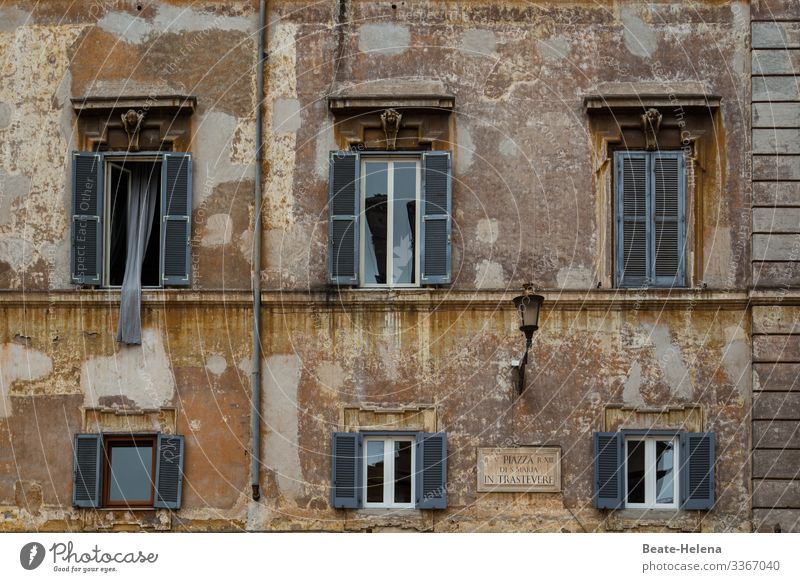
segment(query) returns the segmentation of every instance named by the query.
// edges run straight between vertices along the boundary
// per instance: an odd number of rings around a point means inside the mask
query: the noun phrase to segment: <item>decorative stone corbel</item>
[[[381,122],[386,138],[386,150],[396,150],[396,141],[399,130],[402,117],[401,113],[394,109],[387,109],[380,115]]]
[[[126,113],[121,115],[122,123],[124,129],[128,137],[128,149],[134,151],[139,150],[139,134],[142,122],[145,116],[144,112],[138,112],[130,108]]]
[[[662,115],[656,108],[649,108],[641,117],[642,130],[644,134],[646,143],[646,149],[651,151],[657,149],[657,137],[662,119]]]

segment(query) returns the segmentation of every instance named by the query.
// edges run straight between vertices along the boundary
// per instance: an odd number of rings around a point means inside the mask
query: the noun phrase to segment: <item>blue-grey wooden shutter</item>
[[[446,433],[440,432],[438,433],[418,433],[416,445],[416,504],[418,509],[445,509],[447,505],[447,442]]]
[[[715,501],[715,476],[714,472],[715,460],[715,438],[714,433],[681,433],[681,457],[680,466],[681,508],[689,510],[708,510],[713,508]]]
[[[421,235],[421,283],[425,285],[446,284],[451,282],[451,234],[452,196],[451,153],[444,151],[431,151],[423,154],[423,181],[421,193],[422,214]]]
[[[103,168],[103,158],[101,153],[81,152],[73,152],[72,203],[71,270],[72,283],[80,285],[102,285],[103,250],[103,205],[104,201]]]
[[[186,286],[190,285],[191,261],[192,166],[192,158],[190,153],[167,153],[163,155],[162,176],[161,214],[162,218],[161,239],[161,285],[178,286]]]
[[[652,156],[653,190],[654,194],[653,215],[653,227],[650,234],[651,256],[654,271],[651,276],[657,286],[684,286],[685,222],[684,210],[685,198],[685,164],[682,152],[654,152]]]
[[[73,506],[95,508],[101,505],[102,445],[102,436],[98,434],[76,434],[74,442],[73,493],[72,498]]]
[[[156,508],[179,509],[181,505],[184,456],[184,437],[180,435],[159,434],[157,440],[157,458],[155,482],[155,500],[154,504]]]
[[[593,436],[593,445],[594,487],[593,495],[594,507],[602,509],[616,509],[622,507],[624,497],[623,493],[624,473],[624,440],[621,433],[607,432],[596,432]]]
[[[649,237],[650,230],[649,226],[651,213],[649,192],[650,174],[649,169],[650,155],[646,152],[615,152],[616,191],[616,278],[618,286],[625,287],[648,285],[651,268]]]
[[[361,433],[333,432],[332,455],[332,505],[336,508],[360,508],[362,503],[362,453],[363,441]]]
[[[361,213],[359,179],[360,170],[359,154],[350,152],[331,152],[330,157],[329,182],[329,282],[340,285],[357,285],[359,281],[359,217]]]

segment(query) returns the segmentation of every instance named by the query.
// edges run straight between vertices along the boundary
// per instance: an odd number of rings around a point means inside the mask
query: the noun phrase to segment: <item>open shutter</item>
[[[184,437],[180,435],[159,434],[157,441],[157,457],[155,491],[155,501],[154,506],[158,508],[179,509],[181,505],[184,449]]]
[[[161,285],[178,286],[186,286],[190,285],[191,259],[191,246],[192,176],[192,159],[190,153],[167,153],[163,155],[161,210],[162,221],[161,238]]]
[[[330,158],[329,195],[329,282],[340,285],[357,285],[359,281],[359,219],[360,211],[359,160],[358,154],[349,152],[331,152]]]
[[[442,150],[423,153],[422,218],[421,231],[421,281],[422,285],[446,284],[451,282],[451,229],[452,197],[451,154]]]
[[[616,203],[616,240],[617,244],[616,261],[616,276],[619,287],[642,286],[648,284],[651,263],[648,243],[650,230],[649,221],[650,212],[648,191],[649,177],[649,155],[645,152],[616,152],[615,157],[617,202]]]
[[[692,510],[708,510],[713,508],[715,501],[715,477],[714,473],[715,455],[715,437],[713,433],[681,433],[681,460],[680,464],[681,494],[681,505],[683,509]]]
[[[416,466],[417,477],[416,490],[416,504],[418,509],[443,509],[447,507],[447,439],[445,433],[418,433],[417,437]]]
[[[73,484],[73,506],[95,508],[100,506],[101,477],[102,461],[102,436],[98,434],[75,434],[74,451]]]
[[[661,152],[653,154],[652,161],[654,200],[654,227],[651,233],[651,259],[654,264],[654,281],[657,286],[680,286],[684,284],[684,233],[685,229],[684,208],[685,195],[684,160],[682,152]]]
[[[358,433],[350,433],[342,432],[333,434],[332,459],[332,503],[334,508],[360,508],[362,499],[362,476],[362,435]]]
[[[71,274],[72,283],[80,285],[102,285],[103,245],[103,171],[102,154],[87,152],[73,152],[72,201]]]
[[[622,507],[623,501],[623,461],[624,455],[622,434],[611,432],[597,432],[593,434],[594,474],[594,486],[593,499],[595,507],[601,509],[616,509]]]

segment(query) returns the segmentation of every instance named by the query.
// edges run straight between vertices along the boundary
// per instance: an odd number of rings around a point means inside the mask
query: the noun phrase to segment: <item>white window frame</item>
[[[110,167],[115,166],[128,176],[128,192],[132,186],[131,170],[125,167],[124,163],[164,163],[163,156],[138,156],[106,154],[104,158],[103,213],[103,288],[114,289],[121,289],[121,285],[113,285],[109,284],[110,276],[110,265],[111,227],[111,176]],[[156,218],[164,228],[161,204],[155,210]],[[160,289],[164,286],[159,284],[155,286],[142,286],[143,289]],[[159,240],[159,264],[161,264],[161,244]],[[163,279],[159,271],[159,280]]]
[[[626,436],[624,440],[624,485],[623,498],[625,507],[633,509],[679,509],[679,487],[680,477],[679,473],[680,459],[679,436]],[[671,442],[673,446],[673,504],[656,503],[656,441]],[[645,503],[631,503],[627,502],[628,494],[628,443],[645,441]]]
[[[364,438],[363,447],[363,507],[368,508],[415,509],[416,489],[416,475],[417,471],[416,462],[416,437],[411,435],[393,437],[381,436],[368,436]],[[394,442],[411,442],[411,488],[410,503],[393,503],[395,488],[394,459]],[[384,477],[383,502],[368,502],[367,498],[368,442],[384,442]]]
[[[359,286],[363,288],[415,288],[420,287],[421,229],[421,165],[422,159],[420,155],[402,157],[398,156],[382,156],[362,155],[360,161],[360,213],[361,217],[359,231]],[[415,282],[393,284],[393,263],[394,189],[394,166],[395,162],[416,162],[416,191],[415,234],[416,249],[414,249],[415,272]],[[387,283],[383,284],[365,282],[365,263],[367,239],[366,200],[366,164],[372,162],[387,162],[387,246]]]

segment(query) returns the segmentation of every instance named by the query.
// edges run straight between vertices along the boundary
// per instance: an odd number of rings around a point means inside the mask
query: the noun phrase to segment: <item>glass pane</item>
[[[109,493],[109,502],[147,502],[151,499],[152,481],[153,446],[112,446],[110,453],[111,459]]]
[[[384,500],[384,441],[367,441],[367,502],[382,503]]]
[[[365,164],[365,199],[364,284],[386,284],[387,257],[388,207],[388,162],[371,162]]]
[[[393,283],[413,283],[415,276],[414,270],[416,218],[416,162],[395,162],[394,167],[393,216]]]
[[[394,444],[394,468],[395,482],[394,503],[411,503],[411,481],[412,477],[411,456],[412,445],[411,441],[396,441]]]
[[[627,479],[628,483],[627,490],[627,503],[645,503],[645,441],[627,441]]]
[[[674,443],[670,441],[656,441],[656,503],[670,504],[674,502]]]

